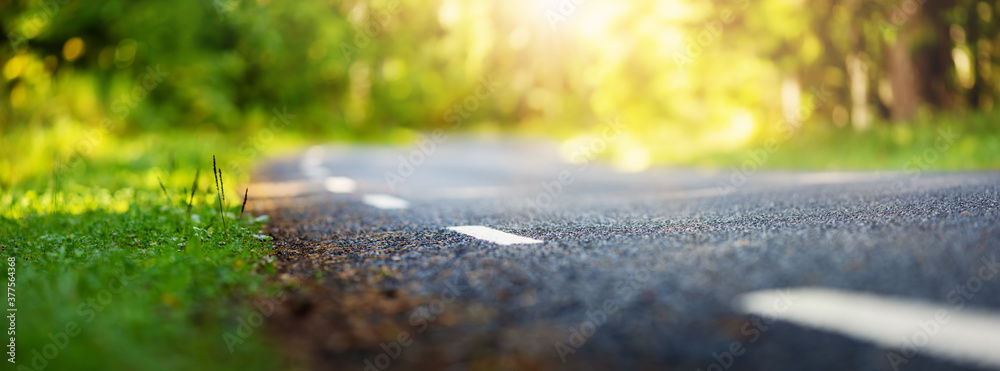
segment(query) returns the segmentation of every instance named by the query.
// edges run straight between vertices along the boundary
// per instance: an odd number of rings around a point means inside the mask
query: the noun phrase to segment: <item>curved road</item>
[[[454,139],[445,143],[412,148],[323,146],[261,166],[249,188],[255,209],[271,215],[280,269],[301,286],[269,321],[270,328],[299,360],[321,369],[492,369],[871,370],[1000,369],[1000,173],[926,173],[756,172],[745,178],[729,171],[709,173],[680,169],[657,169],[625,174],[602,164],[570,163],[549,143],[506,140]]]

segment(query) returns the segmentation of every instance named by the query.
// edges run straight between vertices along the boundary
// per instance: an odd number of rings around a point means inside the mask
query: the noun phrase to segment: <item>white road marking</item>
[[[353,193],[356,189],[356,183],[351,179],[343,177],[327,177],[324,182],[324,188],[328,191],[332,193]]]
[[[322,165],[324,147],[320,146],[313,146],[308,149],[302,158],[299,164],[300,170],[307,178],[314,179],[321,179],[330,175],[329,171]]]
[[[902,362],[913,356],[904,354],[913,351],[929,354],[959,362],[1000,368],[1000,314],[967,308],[962,309],[919,301],[818,288],[802,288],[786,290],[768,290],[749,293],[737,298],[737,303],[745,312],[776,317],[797,324],[843,334],[888,348],[898,357],[893,358],[891,352],[885,355],[889,361]],[[783,306],[776,305],[781,299],[791,303]]]
[[[326,149],[323,145],[315,145],[308,148],[303,157],[310,158],[322,158]]]
[[[362,197],[362,201],[366,204],[381,209],[405,209],[409,207],[409,202],[405,200],[386,194],[367,194]]]
[[[316,158],[310,158],[306,157],[300,161],[300,170],[307,178],[314,179],[321,179],[330,175],[329,171],[323,166],[321,160]]]
[[[447,229],[501,245],[526,244],[542,243],[543,241],[515,235],[484,226],[454,226]]]

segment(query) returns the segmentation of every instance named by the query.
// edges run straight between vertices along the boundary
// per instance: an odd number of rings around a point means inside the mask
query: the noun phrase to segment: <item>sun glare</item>
[[[753,114],[745,110],[739,110],[733,114],[730,124],[729,136],[734,143],[743,144],[751,138],[755,129]]]

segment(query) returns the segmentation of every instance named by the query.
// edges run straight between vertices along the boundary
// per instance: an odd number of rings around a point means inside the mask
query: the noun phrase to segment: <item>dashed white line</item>
[[[389,195],[382,194],[367,194],[362,197],[362,201],[366,204],[381,209],[405,209],[409,207],[409,202],[405,200]]]
[[[313,146],[307,150],[299,164],[300,170],[307,178],[314,179],[321,179],[331,174],[329,172],[322,164],[324,148],[321,146]]]
[[[797,324],[839,333],[891,349],[898,349],[894,355],[897,362],[903,362],[912,356],[912,350],[964,363],[1000,367],[1000,315],[968,308],[959,309],[925,302],[818,288],[803,288],[787,290],[768,290],[749,293],[738,298],[737,303],[745,312],[775,317]],[[893,354],[887,353],[886,357],[891,363]],[[775,305],[783,300],[788,301],[787,305]]]
[[[353,193],[356,189],[356,183],[352,179],[343,177],[327,177],[324,182],[324,188],[328,191],[332,193]]]
[[[454,226],[447,229],[501,245],[526,244],[542,243],[543,241],[526,237],[519,236],[483,226]]]
[[[321,179],[331,174],[324,166],[322,166],[320,160],[309,159],[300,162],[300,170],[307,178],[314,179]]]

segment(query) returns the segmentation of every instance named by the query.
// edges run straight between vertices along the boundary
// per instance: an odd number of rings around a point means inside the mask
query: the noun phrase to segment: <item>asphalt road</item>
[[[496,369],[869,370],[1000,369],[1000,173],[842,172],[704,171],[662,168],[627,174],[602,163],[571,163],[549,142],[452,139],[423,148],[324,146],[267,163],[259,169],[249,190],[257,210],[271,214],[283,272],[300,277],[322,277],[323,285],[299,292],[285,310],[270,320],[275,335],[319,368],[372,369]]]

